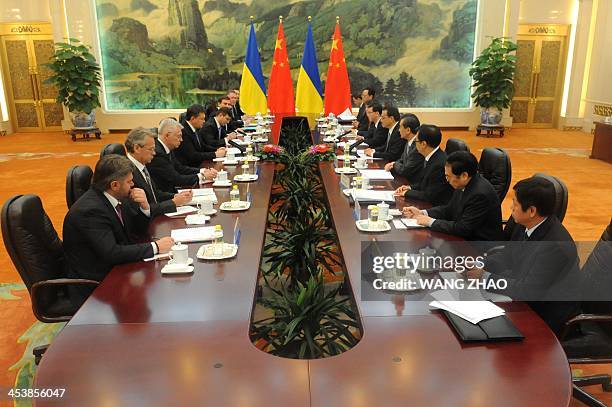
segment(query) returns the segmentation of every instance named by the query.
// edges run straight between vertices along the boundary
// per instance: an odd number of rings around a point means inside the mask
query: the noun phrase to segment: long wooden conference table
[[[571,396],[571,375],[566,357],[554,335],[539,317],[522,303],[503,304],[509,317],[526,338],[520,342],[494,343],[470,345],[462,343],[442,315],[395,295],[388,301],[361,301],[360,274],[361,241],[374,238],[383,241],[454,239],[450,236],[423,230],[392,230],[383,234],[362,233],[356,229],[351,206],[342,192],[332,163],[321,163],[322,177],[362,325],[363,337],[354,348],[338,356],[315,360],[284,359],[263,352],[251,344],[249,333],[275,164],[259,163],[259,181],[240,185],[242,199],[250,192],[253,202],[248,212],[221,212],[212,218],[212,224],[221,224],[225,232],[232,231],[237,219],[241,230],[241,243],[236,257],[227,261],[209,262],[196,259],[197,244],[189,244],[189,256],[195,259],[195,271],[192,275],[167,277],[159,273],[165,261],[136,263],[115,267],[56,338],[44,355],[36,373],[35,388],[66,388],[63,399],[37,399],[36,406],[60,405],[89,406],[155,405],[256,406],[492,406],[567,406]],[[169,235],[171,229],[186,227],[184,220],[160,216],[151,223],[150,234],[155,237]],[[229,199],[229,189],[214,189],[220,203]],[[396,204],[399,208],[413,203],[398,197]],[[387,181],[386,185],[392,189],[398,183]]]

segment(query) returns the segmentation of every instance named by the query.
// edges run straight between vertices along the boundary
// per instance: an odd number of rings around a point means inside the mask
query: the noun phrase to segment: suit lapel
[[[127,227],[126,225],[129,217],[126,209],[122,214],[123,219],[123,223],[121,222],[115,209],[110,202],[103,193],[96,190],[97,195],[104,205],[106,209],[108,214],[112,220],[113,225],[113,229],[118,233],[122,235],[124,243],[130,240],[128,238]]]

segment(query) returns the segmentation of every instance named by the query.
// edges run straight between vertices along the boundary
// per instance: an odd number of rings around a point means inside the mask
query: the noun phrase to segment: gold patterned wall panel
[[[515,97],[529,97],[531,85],[533,59],[535,48],[535,41],[531,40],[519,40],[517,42],[518,48],[516,53],[517,57],[517,62],[514,79],[515,93]]]
[[[537,97],[555,97],[557,93],[557,84],[559,69],[559,60],[561,52],[561,41],[543,41],[542,44],[540,70],[537,87]]]
[[[513,120],[513,123],[517,123],[520,124],[528,122],[528,101],[513,101],[511,107],[510,114]]]
[[[63,118],[63,109],[61,104],[55,103],[43,103],[42,108],[43,106],[43,110],[45,125],[46,127],[57,126],[61,126],[61,121]]]
[[[17,119],[17,127],[37,127],[39,126],[36,108],[33,104],[27,103],[15,103],[15,108]]]
[[[536,124],[548,124],[553,122],[554,117],[553,117],[555,102],[553,101],[538,101],[535,108],[533,122]]]
[[[14,99],[32,99],[34,95],[32,87],[32,83],[30,77],[27,44],[26,40],[7,40],[5,43],[8,60],[8,65],[13,94]]]
[[[44,81],[52,75],[52,71],[44,65],[48,63],[54,51],[54,44],[52,40],[34,40],[33,42],[36,61],[39,75],[41,91],[41,99],[55,99],[57,96],[57,88],[52,85],[45,84]]]

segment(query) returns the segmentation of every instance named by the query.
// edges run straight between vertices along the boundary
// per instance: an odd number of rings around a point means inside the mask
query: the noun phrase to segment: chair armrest
[[[499,246],[495,246],[487,250],[486,254],[487,256],[495,254],[505,249],[505,246],[501,245]]]
[[[579,314],[566,322],[559,340],[563,340],[565,337],[574,326],[579,325],[584,322],[603,322],[612,323],[612,315],[583,314]]]
[[[32,285],[31,290],[32,307],[36,318],[43,322],[50,323],[69,321],[72,317],[72,315],[53,317],[46,316],[41,310],[38,299],[38,292],[43,290],[48,287],[57,286],[84,285],[91,285],[95,286],[100,285],[98,281],[86,279],[58,278],[60,279],[47,280],[39,281]]]

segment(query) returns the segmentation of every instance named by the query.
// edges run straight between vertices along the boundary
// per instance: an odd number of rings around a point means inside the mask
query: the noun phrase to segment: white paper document
[[[504,310],[491,302],[487,301],[447,301],[444,299],[451,296],[443,291],[437,291],[430,294],[437,300],[431,302],[429,305],[432,307],[445,310],[454,314],[474,324],[476,324],[484,320],[500,316],[505,314]]]
[[[169,217],[184,216],[187,214],[197,212],[197,208],[192,206],[186,205],[187,206],[183,206],[177,207],[177,211],[175,212],[169,213],[164,214]]]
[[[374,201],[379,202],[383,201],[388,202],[395,202],[394,191],[390,190],[373,190],[353,189],[352,196],[353,200],[364,201]]]
[[[200,241],[213,240],[215,237],[215,230],[214,226],[206,226],[202,227],[179,229],[171,230],[171,236],[174,241],[183,243],[190,242],[196,242]]]
[[[422,228],[426,226],[419,225],[416,220],[417,219],[409,218],[402,218],[401,221],[406,227],[413,228]]]
[[[353,114],[350,108],[348,108],[338,116],[339,119],[345,121],[352,120],[350,121],[358,119],[353,115]]]
[[[392,221],[395,228],[399,230],[402,229],[407,229],[407,228],[401,221],[397,219],[393,219]]]
[[[361,169],[359,170],[362,176],[367,178],[371,180],[393,180],[394,178],[392,174],[388,171],[382,170],[371,170]]]
[[[196,196],[215,195],[214,189],[210,188],[196,188],[194,189],[179,189],[178,192],[190,191],[191,190],[193,194],[194,198]]]
[[[226,155],[228,154],[241,155],[242,153],[243,152],[239,149],[235,147],[231,147],[226,149]]]

